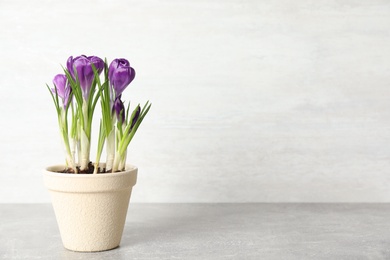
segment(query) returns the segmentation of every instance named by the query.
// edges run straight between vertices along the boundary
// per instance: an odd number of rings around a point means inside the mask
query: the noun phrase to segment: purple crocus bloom
[[[114,59],[111,63],[109,67],[108,76],[110,83],[110,84],[113,88],[115,92],[115,99],[122,94],[122,93],[127,86],[131,83],[135,76],[135,71],[130,65],[129,61],[125,59]]]
[[[115,113],[118,121],[121,120],[120,122],[123,123],[125,119],[125,110],[124,105],[121,99],[121,95],[115,99],[114,104],[112,109],[112,113]]]
[[[104,62],[101,58],[94,56],[88,56],[83,55],[76,57],[70,56],[67,61],[67,68],[73,79],[75,80],[78,78],[84,99],[88,99],[93,80],[94,80],[94,72],[91,64],[93,64],[100,75],[104,67]],[[76,71],[77,75],[74,75]]]
[[[62,100],[64,108],[66,108],[68,105],[70,101],[71,92],[71,88],[67,80],[67,79],[66,75],[62,74],[59,74],[54,77],[53,82],[55,89],[51,89],[54,94],[57,92],[57,94]]]

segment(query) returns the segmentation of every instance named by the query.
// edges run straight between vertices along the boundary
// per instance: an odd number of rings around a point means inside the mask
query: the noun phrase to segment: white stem
[[[77,175],[78,172],[75,164],[73,159],[70,154],[66,153],[66,159],[67,165],[71,167]]]
[[[76,164],[75,159],[76,161],[76,151],[77,141],[73,138],[71,138],[71,153],[73,162]]]
[[[80,170],[84,170],[88,169],[88,165],[90,161],[89,157],[90,151],[90,143],[86,134],[85,133],[83,129],[81,129],[81,134],[80,138],[81,146],[81,160],[79,161],[80,165]]]
[[[78,161],[78,165],[80,165],[81,161],[81,144],[79,139],[76,144],[77,144],[77,149]]]
[[[106,163],[106,169],[107,171],[112,169],[115,157],[115,129],[113,128],[107,137],[106,143],[107,142],[106,150],[107,154]]]
[[[113,166],[112,171],[113,174],[115,172],[118,171],[120,160],[119,155],[118,153],[115,157]]]
[[[87,100],[83,99],[82,109],[83,117],[83,125],[80,130],[80,143],[81,149],[80,147],[81,153],[81,158],[79,158],[80,170],[84,170],[88,169],[88,165],[90,161],[89,154],[90,156],[90,141],[88,138],[87,134],[85,133],[85,129],[88,129],[88,104]]]
[[[67,166],[72,168],[76,174],[77,172],[78,174],[76,166],[73,159],[70,151],[69,144],[68,140],[66,140],[64,139],[68,137],[63,136],[64,140],[64,150],[66,158],[66,164]]]
[[[60,124],[62,137],[63,139],[64,149],[66,157],[66,162],[67,166],[72,168],[73,169],[75,173],[77,173],[77,169],[73,159],[72,157],[71,150],[69,143],[68,129],[66,127],[66,122],[67,118],[66,117],[66,113],[64,109],[61,110]]]
[[[97,161],[94,165],[94,170],[93,174],[97,174],[98,170],[99,164]]]

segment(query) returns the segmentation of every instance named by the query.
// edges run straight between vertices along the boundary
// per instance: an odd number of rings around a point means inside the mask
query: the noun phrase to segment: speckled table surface
[[[260,204],[133,204],[129,208],[126,225],[120,247],[113,250],[96,253],[80,253],[69,251],[63,248],[51,204],[0,204],[0,259],[390,259],[390,204]]]

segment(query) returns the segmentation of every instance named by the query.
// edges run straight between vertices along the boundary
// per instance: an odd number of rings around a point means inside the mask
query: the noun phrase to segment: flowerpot
[[[64,247],[72,251],[91,252],[108,250],[118,247],[120,243],[123,231],[132,188],[136,184],[137,176],[137,167],[130,165],[126,165],[126,169],[122,172],[99,174],[69,174],[56,172],[63,170],[65,166],[56,166],[48,167],[44,173],[44,183],[50,192],[53,206],[61,236]]]

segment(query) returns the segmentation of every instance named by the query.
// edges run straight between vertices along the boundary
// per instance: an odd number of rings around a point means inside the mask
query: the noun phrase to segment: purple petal
[[[66,75],[62,74],[59,74],[54,77],[53,82],[55,89],[52,89],[52,92],[55,93],[57,89],[57,94],[62,100],[64,108],[69,104],[70,100],[71,92],[71,88],[67,80],[67,79]]]
[[[120,122],[123,123],[125,119],[125,110],[123,102],[121,100],[121,96],[120,96],[116,98],[112,109],[113,111],[111,112],[115,113],[118,121],[121,120]]]
[[[99,74],[103,71],[104,67],[104,62],[101,58],[94,56],[89,56],[88,58],[90,62],[94,65]]]
[[[67,61],[67,69],[71,75],[74,80],[75,80],[74,70],[73,63],[73,56],[70,56]]]
[[[57,93],[59,97],[64,98],[65,96],[65,90],[67,82],[67,80],[66,76],[62,74],[59,74],[54,77],[53,82],[54,85],[57,90]]]
[[[115,92],[115,98],[121,95],[125,89],[132,81],[135,77],[135,71],[130,65],[129,61],[125,59],[116,59],[111,62],[108,73],[109,80],[111,85]]]
[[[77,78],[71,73],[76,69],[77,77],[79,81],[83,96],[86,99],[88,99],[92,85],[95,75],[91,65],[93,63],[99,74],[101,73],[104,67],[104,61],[98,57],[94,56],[88,56],[83,55],[73,58],[72,56],[68,58],[67,67],[73,78]]]

